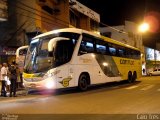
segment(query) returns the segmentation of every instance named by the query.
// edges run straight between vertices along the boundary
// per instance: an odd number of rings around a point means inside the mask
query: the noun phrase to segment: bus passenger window
[[[124,50],[123,49],[119,49],[118,54],[118,56],[122,57],[126,56],[124,54]]]
[[[105,54],[106,54],[106,46],[102,45],[100,45],[96,44],[96,48],[98,53]]]
[[[93,52],[94,48],[93,45],[94,44],[90,42],[86,42],[86,51],[89,52]]]
[[[126,56],[127,58],[131,58],[131,50],[127,48],[126,49]]]
[[[115,56],[116,54],[116,49],[112,47],[109,47],[109,49],[110,55],[111,55]]]
[[[70,61],[73,53],[74,47],[73,42],[70,40],[60,40],[62,41],[58,41],[55,48],[53,55],[54,54],[53,58],[54,56],[53,60],[54,60],[56,66],[57,66],[61,65]]]
[[[84,37],[82,41],[81,42],[81,43],[79,51],[79,55],[85,54],[88,53],[94,53],[94,45],[92,39],[88,37]]]
[[[80,48],[80,54],[91,53],[94,51],[93,43],[89,42],[84,42],[82,41]]]

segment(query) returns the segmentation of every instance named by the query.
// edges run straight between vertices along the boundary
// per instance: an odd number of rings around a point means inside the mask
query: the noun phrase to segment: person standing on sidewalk
[[[20,89],[21,87],[21,81],[20,74],[20,70],[18,66],[18,64],[16,64],[17,77],[17,89]]]
[[[5,63],[3,63],[3,67],[1,69],[1,77],[2,85],[1,92],[1,96],[7,97],[6,94],[6,84],[5,77],[7,77],[7,64]]]
[[[14,61],[12,61],[12,63],[10,67],[9,66],[10,76],[11,83],[10,88],[10,97],[12,97],[12,92],[13,94],[13,96],[16,97],[16,91],[17,77],[17,73],[16,62]]]
[[[0,90],[2,88],[2,84],[1,73],[2,64],[0,64]]]

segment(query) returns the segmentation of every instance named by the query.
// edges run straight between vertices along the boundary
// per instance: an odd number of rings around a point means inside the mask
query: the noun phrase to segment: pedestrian
[[[3,67],[1,69],[1,77],[2,85],[1,92],[1,96],[7,97],[6,92],[6,81],[5,80],[7,76],[7,64],[5,63],[3,63]]]
[[[0,88],[2,88],[2,84],[1,73],[2,64],[0,64],[0,83],[1,87]]]
[[[21,76],[20,70],[18,66],[18,64],[16,64],[16,68],[17,78],[17,89],[20,89],[21,87],[21,79],[20,76],[21,78],[20,74]]]
[[[12,97],[12,92],[13,94],[13,96],[16,97],[16,91],[17,77],[17,73],[16,62],[14,61],[12,61],[12,63],[9,68],[10,74],[10,82],[11,80],[10,89],[10,97]]]
[[[7,75],[5,81],[6,79],[6,91],[9,92],[10,90],[10,79],[9,81],[10,76],[9,65],[8,63],[6,68],[7,70]]]
[[[145,69],[143,67],[143,71],[142,69],[143,72],[143,76],[145,73]]]

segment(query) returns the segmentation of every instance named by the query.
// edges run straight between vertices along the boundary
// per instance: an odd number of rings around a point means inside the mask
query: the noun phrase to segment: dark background
[[[157,21],[152,20],[151,23],[151,28],[149,32],[148,30],[148,33],[143,34],[144,42],[145,45],[149,47],[154,48],[156,47],[156,43],[160,42],[160,4],[160,0],[77,0],[81,3],[85,5],[90,8],[96,12],[100,14],[101,18],[101,22],[106,24],[110,26],[119,25],[124,25],[125,20],[131,21],[137,23],[135,24],[139,24],[143,22],[143,20],[146,20],[147,16],[153,15],[156,20]]]
[[[145,15],[146,15],[150,12],[156,11],[154,12],[160,12],[160,0],[78,0],[78,1],[95,11],[100,14],[101,18],[101,22],[103,22],[109,25],[117,25],[124,24],[124,21],[127,20],[132,21],[137,23],[142,21]]]

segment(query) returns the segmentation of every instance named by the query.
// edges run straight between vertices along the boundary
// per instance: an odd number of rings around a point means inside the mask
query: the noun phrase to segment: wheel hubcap
[[[80,84],[82,88],[86,88],[87,84],[86,83],[86,78],[84,76],[80,82]]]

